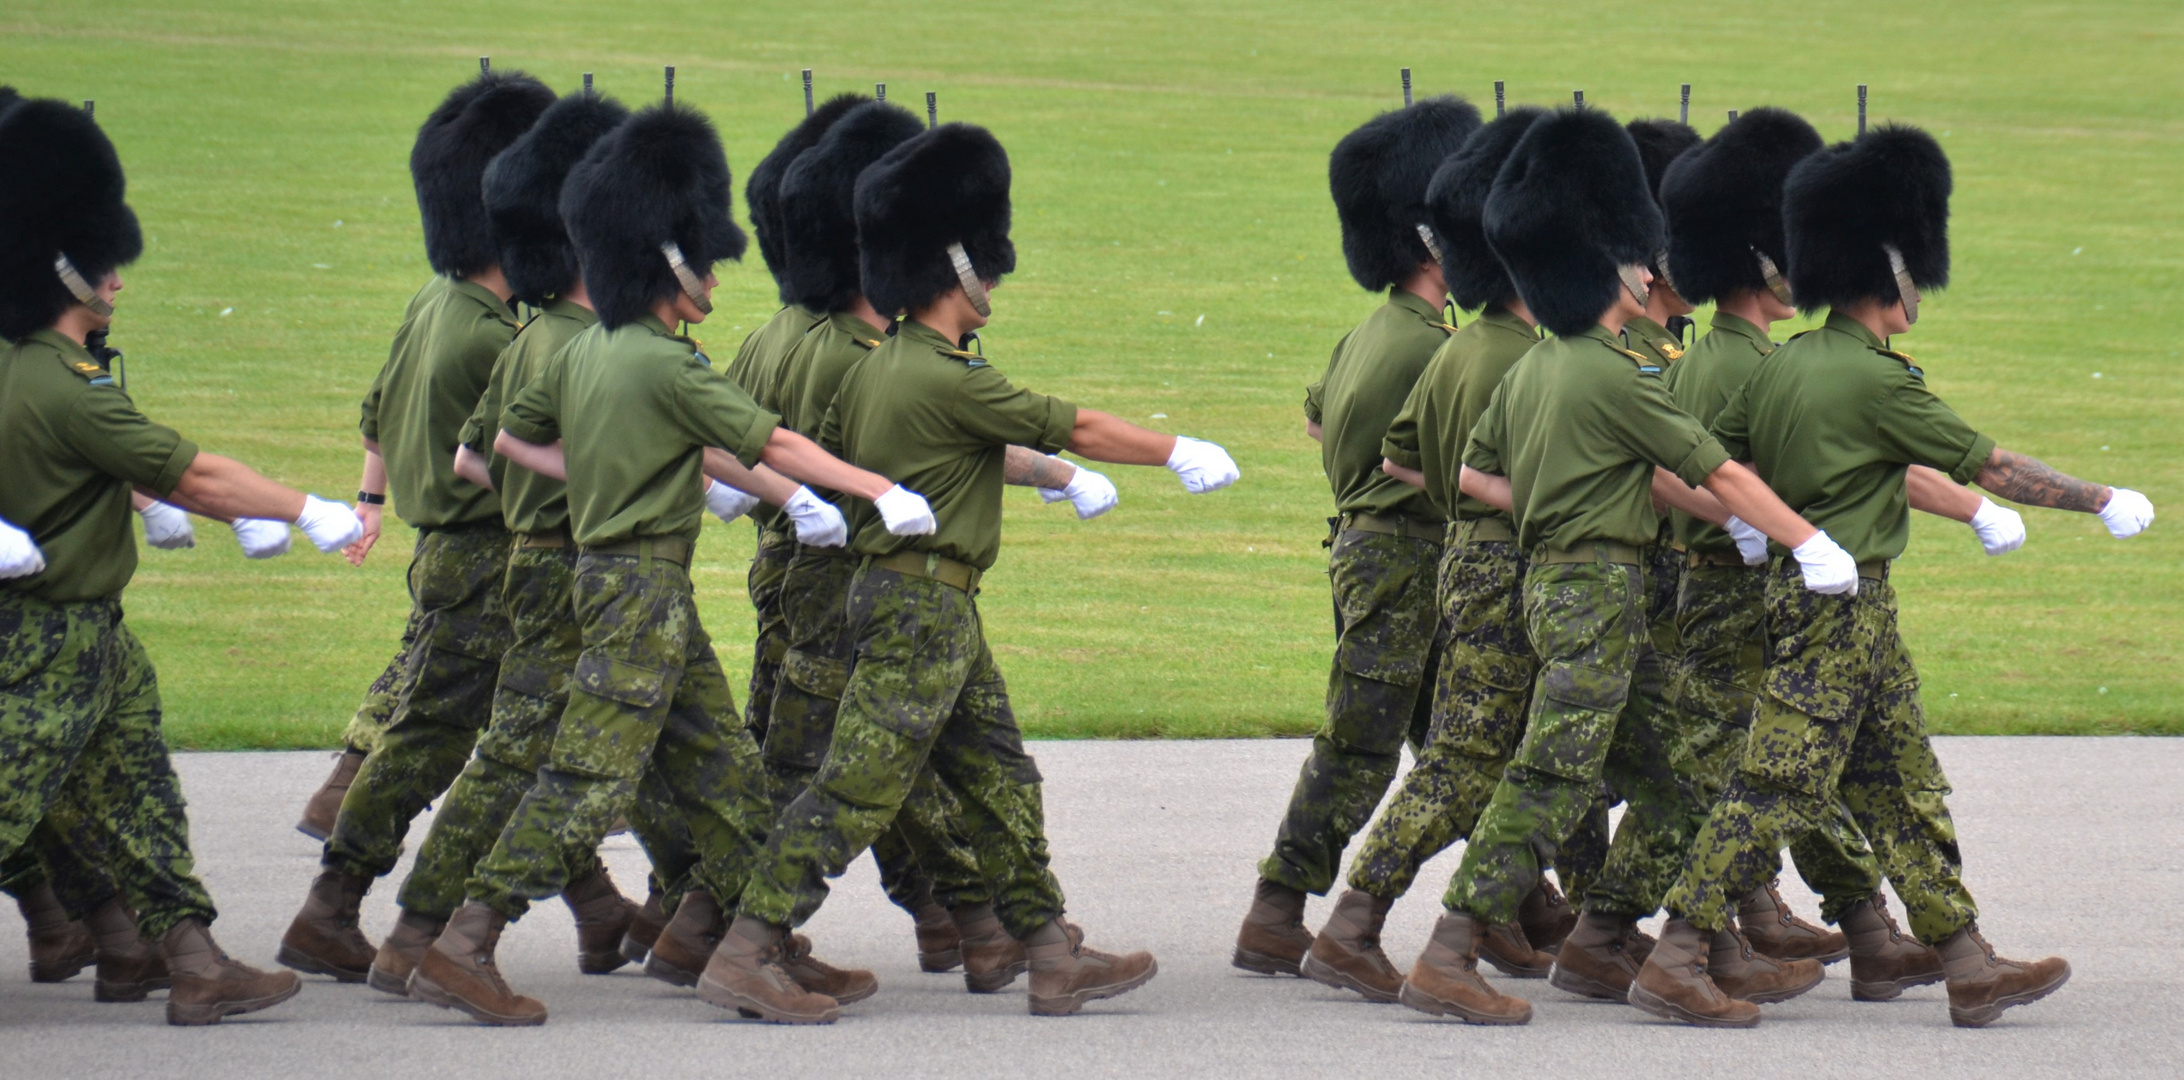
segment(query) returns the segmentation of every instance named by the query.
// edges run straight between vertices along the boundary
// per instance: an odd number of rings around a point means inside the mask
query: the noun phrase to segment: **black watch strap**
[[[377,505],[382,505],[386,503],[386,495],[382,493],[375,494],[360,490],[357,494],[357,501],[362,504]]]

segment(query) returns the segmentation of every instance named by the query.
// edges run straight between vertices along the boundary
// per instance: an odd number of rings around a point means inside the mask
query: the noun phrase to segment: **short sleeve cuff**
[[[1719,440],[1708,437],[1690,452],[1675,470],[1679,478],[1692,487],[1697,487],[1710,475],[1732,459]]]
[[[1970,484],[1980,473],[1991,458],[1997,445],[1994,439],[1981,434],[1976,436],[1971,447],[1966,454],[1949,472],[1951,479],[1959,484]]]
[[[181,437],[157,476],[152,488],[163,498],[171,494],[188,468],[199,454],[199,449],[196,443]]]
[[[1422,455],[1417,449],[1398,446],[1393,440],[1384,440],[1381,447],[1383,458],[1405,469],[1416,470],[1422,469]]]
[[[359,427],[362,438],[375,442],[379,441],[379,425],[376,413],[367,410],[362,416]]]
[[[501,428],[514,437],[525,442],[541,445],[549,445],[561,438],[558,430],[542,425],[531,423],[511,409],[504,411],[501,420]]]
[[[730,451],[745,468],[755,468],[760,462],[762,453],[772,435],[779,425],[780,417],[770,412],[760,412],[758,418],[747,428],[738,446],[722,448]]]
[[[458,436],[457,442],[459,446],[466,447],[476,453],[485,454],[489,449],[489,443],[486,439],[483,425],[475,415],[465,422]]]
[[[1049,414],[1036,449],[1043,453],[1054,454],[1066,449],[1072,438],[1077,419],[1078,406],[1057,398],[1050,398]]]

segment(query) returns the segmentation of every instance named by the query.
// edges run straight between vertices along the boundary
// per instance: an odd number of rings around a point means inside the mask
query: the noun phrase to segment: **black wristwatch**
[[[375,494],[360,490],[357,494],[357,501],[362,504],[377,505],[383,505],[387,501],[384,493]]]

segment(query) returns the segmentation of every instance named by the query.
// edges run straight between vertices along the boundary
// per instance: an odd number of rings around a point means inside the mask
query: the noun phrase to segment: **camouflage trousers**
[[[744,717],[755,738],[763,741],[770,729],[772,708],[780,681],[780,668],[789,646],[789,626],[783,607],[783,587],[790,565],[800,545],[794,540],[793,534],[760,528],[747,578],[747,590],[757,623]]]
[[[107,859],[124,900],[139,913],[140,931],[156,939],[184,918],[215,919],[212,901],[194,872],[185,803],[163,734],[156,674],[140,643],[124,624],[119,600],[52,603],[0,590],[0,861],[21,852],[55,807],[74,815],[73,835],[57,838]]]
[[[1806,591],[1795,560],[1778,559],[1765,582],[1768,652],[1759,705],[1738,768],[1693,841],[1686,867],[1665,898],[1665,907],[1703,929],[1718,929],[1733,917],[1738,900],[1771,876],[1783,845],[1834,820],[1839,796],[1868,840],[1904,907],[1912,932],[1931,945],[1973,921],[1977,907],[1961,880],[1961,855],[1945,798],[1950,790],[1925,728],[1917,673],[1898,633],[1895,596],[1885,572],[1862,580],[1856,595],[1826,596]]]
[[[513,536],[496,522],[421,531],[408,576],[415,629],[396,688],[392,717],[349,788],[321,858],[326,868],[357,876],[380,876],[394,868],[412,819],[447,789],[468,761],[479,734],[491,717],[501,658],[512,638],[501,598]]]
[[[81,919],[121,893],[108,867],[112,861],[101,838],[101,821],[83,802],[86,792],[78,785],[65,785],[47,807],[45,816],[33,830],[27,843],[0,861],[0,891],[19,897],[42,884],[51,886],[57,899],[72,919]]]
[[[971,595],[946,583],[865,565],[853,580],[848,599],[849,624],[855,644],[829,751],[809,785],[781,812],[741,903],[742,912],[778,925],[800,925],[821,907],[833,878],[892,825],[928,767],[957,793],[963,829],[992,888],[994,907],[1006,930],[1020,939],[1063,913],[1064,896],[1049,867],[1039,772],[1028,755]]]
[[[540,770],[466,885],[467,899],[485,903],[514,920],[533,902],[562,892],[570,878],[569,853],[594,851],[618,816],[630,814],[642,837],[650,830],[643,808],[674,814],[686,830],[697,862],[687,871],[689,887],[706,889],[727,907],[738,897],[768,825],[770,806],[758,746],[738,715],[724,672],[699,618],[689,577],[681,562],[644,555],[584,553],[576,564],[572,606],[583,644],[568,683],[568,698]]]
[[[783,657],[768,729],[763,744],[766,767],[773,781],[775,811],[783,810],[810,782],[826,756],[848,674],[853,642],[848,613],[849,588],[861,561],[837,548],[798,547],[779,590],[789,646]],[[948,908],[992,899],[967,840],[960,834],[960,813],[954,793],[928,768],[923,769],[895,821],[872,843],[871,851],[889,900],[913,914],[933,902]]]
[[[1369,819],[1395,777],[1406,739],[1417,749],[1426,743],[1431,721],[1435,668],[1440,650],[1442,622],[1436,602],[1437,568],[1444,546],[1435,540],[1344,528],[1334,538],[1330,566],[1337,640],[1326,700],[1327,717],[1300,772],[1271,853],[1258,864],[1261,878],[1314,894],[1325,894],[1334,883],[1344,848]]]
[[[362,701],[343,733],[344,748],[369,755],[378,746],[384,731],[392,717],[410,652],[414,645],[423,613],[413,604],[396,651],[386,668],[369,684]]]

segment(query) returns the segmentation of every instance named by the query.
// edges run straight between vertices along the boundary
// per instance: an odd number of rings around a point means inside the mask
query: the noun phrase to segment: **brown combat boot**
[[[47,881],[41,881],[16,895],[17,906],[26,923],[30,978],[35,983],[57,983],[69,979],[97,960],[97,945],[91,931],[81,922],[70,918]]]
[[[1738,920],[1742,932],[1756,953],[1780,960],[1815,959],[1830,965],[1849,956],[1845,935],[1798,917],[1780,895],[1777,879],[1753,891],[1739,905]]]
[[[1467,912],[1451,911],[1441,915],[1425,949],[1414,964],[1400,992],[1399,1001],[1410,1008],[1436,1016],[1452,1016],[1467,1023],[1487,1025],[1520,1025],[1529,1023],[1532,1011],[1529,1001],[1495,991],[1478,972],[1478,958],[1486,928]]]
[[[1825,977],[1825,967],[1817,960],[1778,960],[1756,952],[1733,924],[1713,936],[1707,967],[1708,975],[1720,991],[1730,997],[1757,1005],[1783,1002],[1798,996],[1819,985]]]
[[[1758,1025],[1761,1009],[1755,1004],[1730,997],[1708,976],[1712,937],[1681,918],[1671,918],[1664,928],[1664,933],[1630,985],[1627,1002],[1656,1016],[1696,1026],[1749,1028]]]
[[[1952,1022],[1958,1027],[1982,1027],[1995,1020],[2005,1009],[2039,1000],[2064,986],[2071,974],[2068,963],[2058,956],[2029,962],[1999,958],[1973,923],[1941,941],[1936,948],[1944,963]]]
[[[1557,953],[1561,944],[1574,929],[1578,922],[1579,914],[1552,881],[1543,874],[1532,892],[1527,894],[1520,906],[1518,921],[1532,949],[1549,954]]]
[[[537,1026],[547,1022],[548,1010],[542,1001],[514,993],[498,970],[494,952],[508,918],[487,905],[472,901],[457,910],[433,945],[420,958],[409,982],[410,996],[442,1007],[463,1011],[482,1024],[494,1026]]]
[[[1846,933],[1850,954],[1852,999],[1860,1001],[1886,1001],[1896,999],[1906,988],[1938,982],[1946,978],[1940,952],[1903,933],[1888,912],[1884,895],[1878,893],[1870,900],[1861,902],[1844,914],[1839,924]]]
[[[365,982],[377,951],[359,928],[360,904],[372,880],[368,877],[348,875],[327,868],[313,881],[305,903],[283,937],[276,959],[282,964],[301,972],[330,975],[342,983]]]
[[[879,983],[873,972],[861,969],[842,969],[834,967],[813,955],[811,939],[799,933],[791,933],[786,940],[783,952],[776,962],[802,989],[822,994],[834,999],[838,1005],[848,1005],[871,997],[878,991]]]
[[[317,841],[325,841],[331,834],[342,802],[366,756],[364,752],[353,749],[346,749],[337,755],[333,771],[308,800],[302,816],[296,826],[297,830]]]
[[[85,920],[97,944],[97,966],[94,991],[95,1001],[114,1003],[143,1002],[152,991],[170,989],[172,981],[159,945],[141,936],[137,919],[118,898],[111,898]]]
[[[636,911],[620,945],[622,955],[632,963],[643,964],[669,919],[664,910],[663,894],[655,884],[648,889],[647,899]]]
[[[958,932],[966,987],[971,993],[996,993],[1030,968],[1024,945],[1008,934],[989,903],[959,905],[949,911]]]
[[[1555,958],[1555,954],[1534,949],[1520,922],[1489,924],[1481,942],[1480,957],[1505,975],[1514,978],[1537,979],[1546,978],[1552,969]]]
[[[1393,966],[1381,947],[1380,933],[1392,902],[1360,890],[1352,889],[1344,891],[1300,966],[1301,976],[1331,987],[1358,992],[1371,1002],[1396,1003],[1403,983],[1403,974]]]
[[[446,923],[428,916],[404,910],[393,929],[378,949],[370,967],[367,982],[371,988],[398,997],[410,997],[409,981],[425,952],[445,930]]]
[[[576,921],[579,971],[584,974],[604,974],[613,972],[631,961],[622,953],[620,946],[635,918],[638,907],[619,892],[604,865],[595,859],[591,871],[569,882],[562,892],[562,898]]]
[[[1262,878],[1256,885],[1254,900],[1241,926],[1232,956],[1234,967],[1263,974],[1301,975],[1301,963],[1313,944],[1314,935],[1303,926],[1306,893]]]
[[[216,1024],[226,1017],[262,1010],[290,999],[300,991],[301,979],[293,972],[265,972],[232,960],[219,947],[202,921],[194,917],[183,919],[163,936],[160,946],[165,967],[172,974],[167,1003],[167,1022],[181,1027]]]
[[[721,938],[697,984],[698,997],[722,1009],[733,1009],[746,1018],[789,1024],[830,1024],[838,1019],[840,1010],[834,998],[804,989],[777,962],[789,931],[748,915],[737,917]]]
[[[1151,953],[1141,950],[1118,956],[1082,945],[1082,933],[1058,917],[1037,928],[1024,942],[1030,963],[1029,1009],[1032,1015],[1055,1016],[1074,1014],[1090,1001],[1116,997],[1146,984],[1157,974],[1157,962]]]
[[[714,898],[703,890],[691,890],[683,895],[673,916],[655,940],[645,964],[644,974],[672,985],[687,987],[697,985],[727,926],[727,920]]]
[[[1582,996],[1605,1000],[1623,1001],[1628,1000],[1629,988],[1645,960],[1630,951],[1636,921],[1625,916],[1585,910],[1557,953],[1549,981],[1556,988]]]
[[[922,905],[915,916],[915,932],[921,970],[928,973],[942,973],[955,969],[964,963],[961,938],[957,927],[948,910],[935,902]]]

